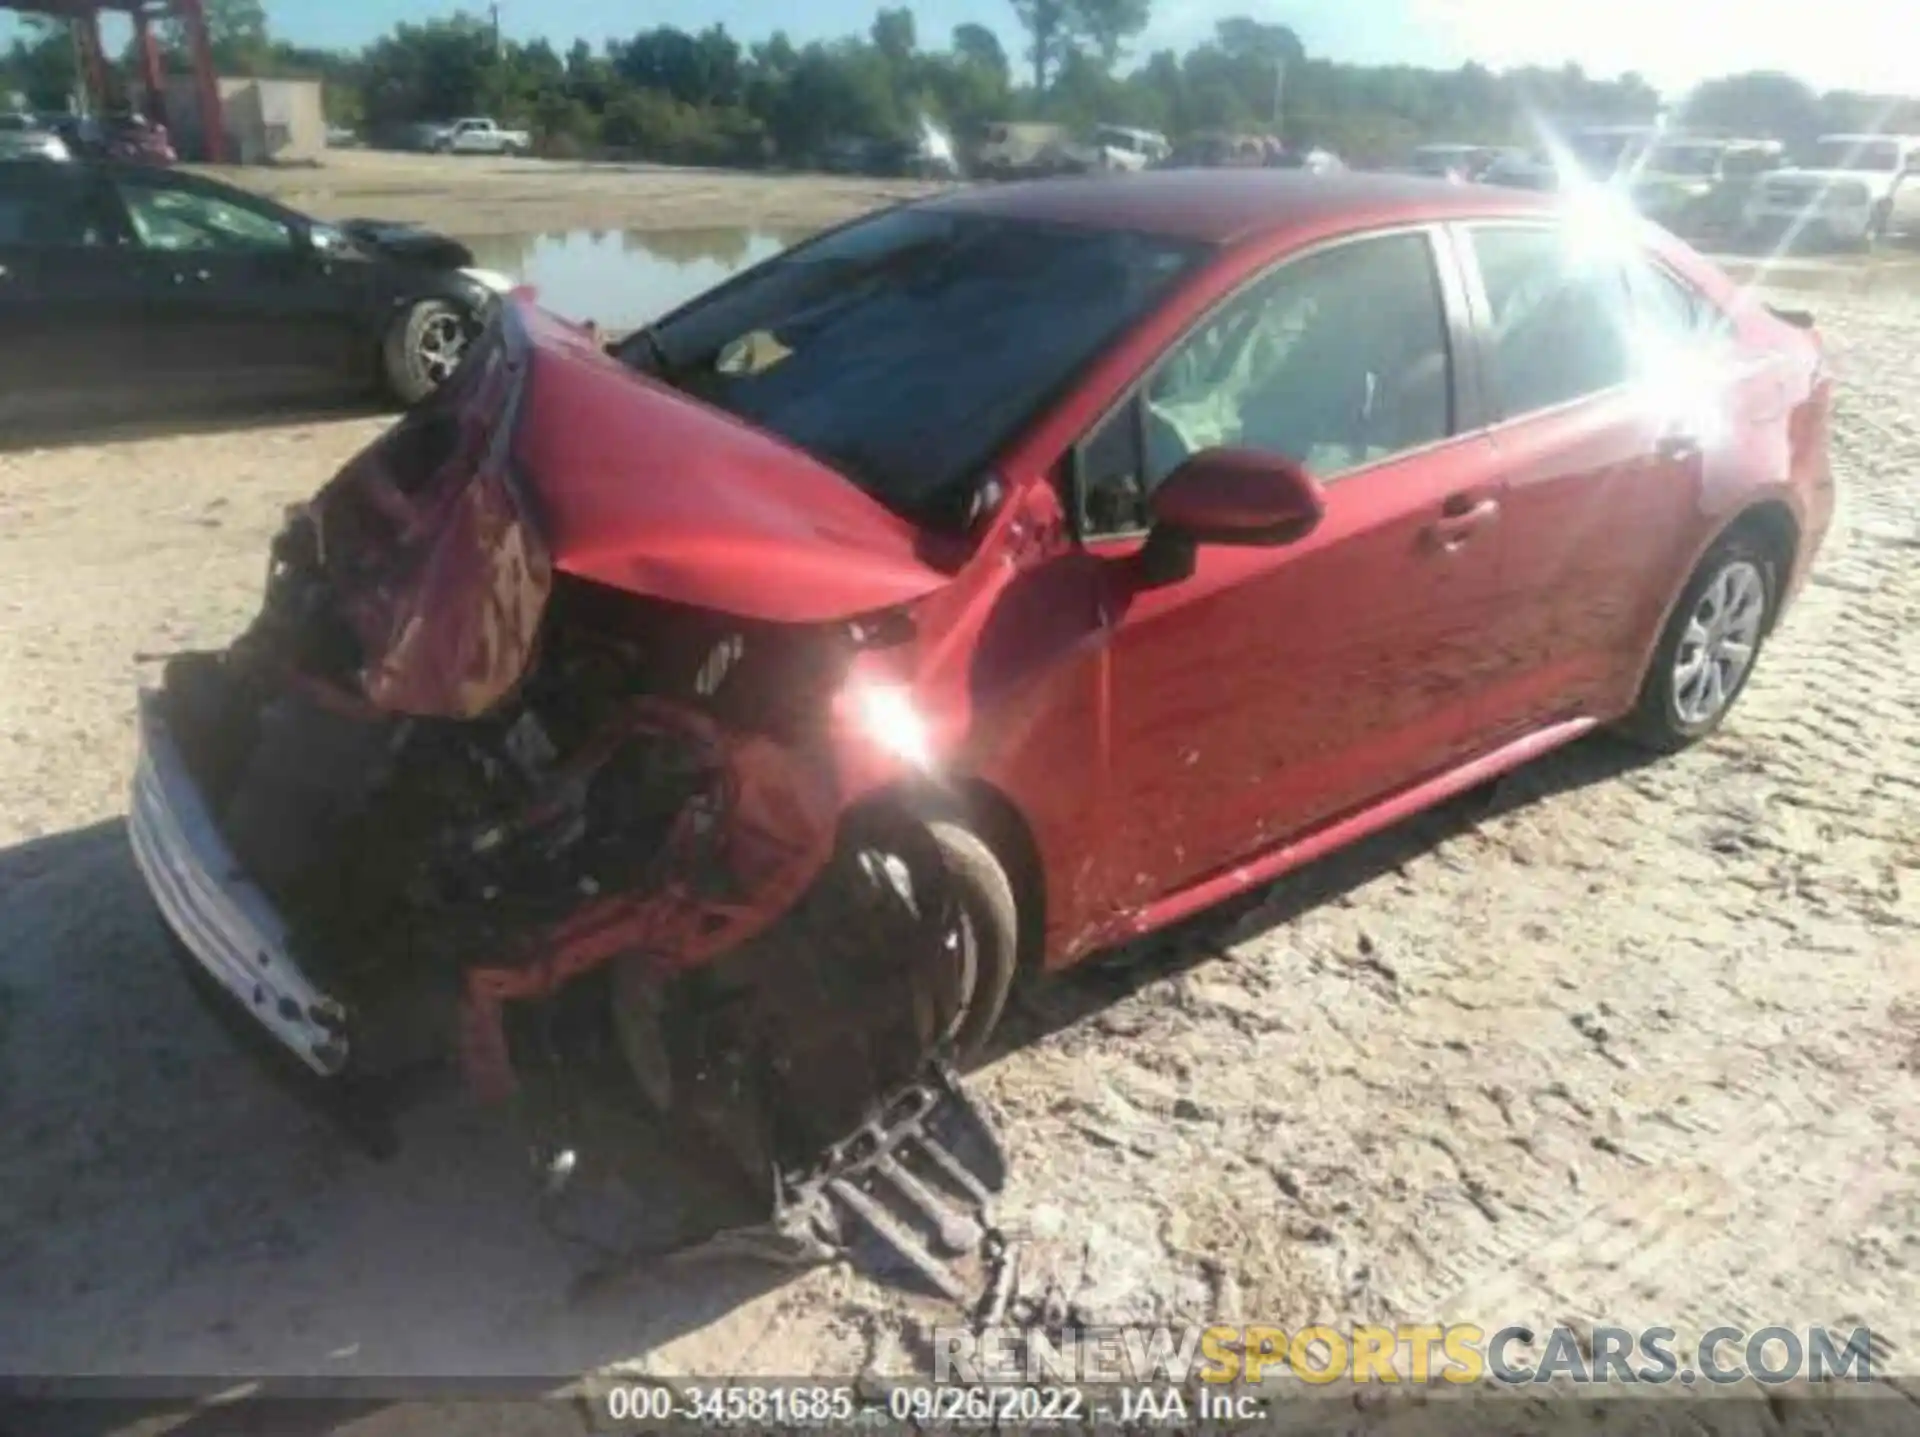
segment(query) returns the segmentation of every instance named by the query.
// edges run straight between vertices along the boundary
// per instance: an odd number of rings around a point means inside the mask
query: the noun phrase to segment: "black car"
[[[468,343],[483,327],[509,281],[472,268],[473,254],[457,242],[415,227],[358,220],[325,224],[233,186],[144,165],[18,161],[0,164],[0,434],[20,419],[81,417],[108,403],[169,410],[217,401],[284,400],[377,391],[406,405],[422,399],[452,373]]]

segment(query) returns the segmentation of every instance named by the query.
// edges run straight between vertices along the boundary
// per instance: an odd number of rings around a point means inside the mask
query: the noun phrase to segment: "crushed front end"
[[[933,1143],[931,1110],[963,1102],[949,1081],[928,1079],[939,1045],[920,968],[901,959],[940,941],[939,883],[905,835],[887,845],[922,875],[910,883],[867,883],[844,841],[842,780],[826,715],[861,651],[897,632],[885,624],[770,621],[610,586],[568,571],[549,549],[549,506],[519,470],[513,441],[534,351],[497,325],[452,383],[348,466],[275,539],[261,613],[226,651],[178,654],[140,700],[141,750],[129,820],[136,857],[180,950],[319,1082],[369,1086],[455,1056],[475,1091],[498,1100],[570,1057],[557,1016],[586,1007],[654,1110],[699,1123],[774,1205],[781,1232],[808,1231],[811,1253],[844,1212],[873,1229],[872,1192],[906,1170],[892,1153]],[[987,1188],[946,1182],[947,1206],[976,1210]],[[953,1231],[952,1212],[931,1212],[918,1225]],[[935,1194],[919,1179],[907,1185],[910,1209]]]

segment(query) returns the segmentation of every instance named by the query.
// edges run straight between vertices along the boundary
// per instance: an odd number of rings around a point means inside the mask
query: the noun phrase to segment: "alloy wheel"
[[[1766,610],[1766,583],[1756,563],[1738,558],[1725,565],[1701,593],[1683,631],[1674,657],[1672,677],[1673,700],[1678,718],[1689,727],[1707,724],[1719,717],[1737,692],[1757,652]]]
[[[427,318],[420,330],[416,343],[416,351],[423,374],[436,385],[445,382],[457,369],[469,342],[466,327],[458,315],[451,313],[436,313]]]

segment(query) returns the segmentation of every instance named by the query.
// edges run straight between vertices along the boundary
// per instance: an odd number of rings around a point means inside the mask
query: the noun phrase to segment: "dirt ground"
[[[679,169],[637,164],[619,165],[345,150],[332,152],[322,168],[201,167],[202,171],[269,195],[294,208],[330,220],[364,217],[413,221],[467,237],[537,233],[558,227],[592,230],[673,231],[732,225],[771,232],[821,227],[886,202],[929,192],[938,186],[909,181]]]
[[[1887,1349],[1879,1370],[1913,1373],[1920,1299],[1920,398],[1920,299],[1841,288],[1811,296],[1845,379],[1835,456],[1843,499],[1839,529],[1725,731],[1687,755],[1651,764],[1601,739],[1548,758],[1504,782],[1490,811],[1456,804],[1289,879],[1229,930],[1194,930],[1037,991],[1014,1016],[1006,1049],[973,1080],[1001,1122],[1015,1172],[1003,1215],[1023,1236],[1023,1287],[1089,1320],[1584,1322],[1871,1326]],[[133,695],[146,654],[224,642],[252,612],[281,507],[319,484],[385,422],[356,416],[0,454],[0,1187],[0,1372],[16,1374],[572,1374],[619,1361],[657,1372],[824,1374],[909,1364],[936,1313],[841,1267],[790,1278],[751,1268],[650,1269],[583,1290],[596,1255],[542,1223],[525,1163],[505,1125],[448,1094],[409,1116],[395,1163],[360,1159],[240,1060],[168,963],[123,834]],[[574,1430],[403,1407],[342,1419],[354,1434]],[[658,1170],[628,1176],[623,1223],[668,1223],[690,1199]],[[796,215],[853,203],[852,191],[716,176]],[[474,162],[491,213],[509,213],[518,166]],[[636,197],[657,179],[635,174],[635,223],[695,201]],[[169,1431],[164,1403],[120,1430]]]

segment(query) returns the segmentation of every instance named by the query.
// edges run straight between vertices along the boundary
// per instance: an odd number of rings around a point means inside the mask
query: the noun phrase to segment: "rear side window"
[[[65,170],[25,163],[0,166],[0,245],[18,248],[51,249],[98,246],[110,243],[113,237],[98,206],[90,202],[89,191]]]
[[[1732,325],[1725,315],[1697,290],[1653,260],[1643,260],[1628,266],[1628,281],[1638,322],[1652,336],[1693,347],[1704,347],[1730,337]]]
[[[1506,418],[1571,402],[1627,383],[1632,374],[1631,320],[1624,275],[1616,261],[1575,247],[1559,227],[1482,226],[1469,230],[1489,309],[1486,341],[1495,396]]]

